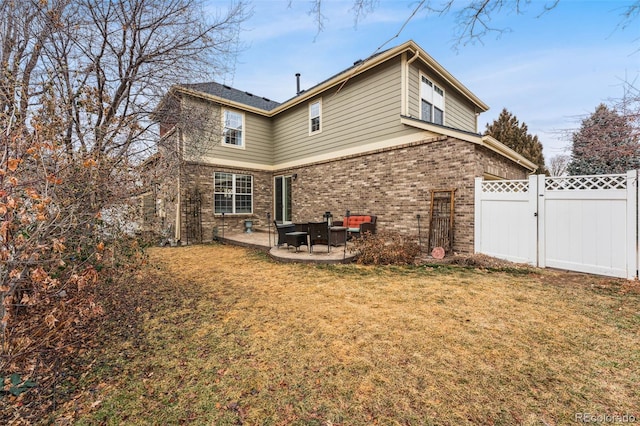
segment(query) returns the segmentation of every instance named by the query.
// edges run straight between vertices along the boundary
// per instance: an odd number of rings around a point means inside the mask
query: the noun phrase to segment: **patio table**
[[[341,245],[346,243],[346,236],[347,228],[340,226],[331,226],[329,229],[329,233],[330,237],[329,246],[333,245],[336,246]]]
[[[310,252],[310,245],[309,240],[308,242],[309,237],[307,232],[297,231],[289,232],[285,234],[287,246],[294,246],[296,249],[296,253],[299,249],[299,245],[306,244]]]

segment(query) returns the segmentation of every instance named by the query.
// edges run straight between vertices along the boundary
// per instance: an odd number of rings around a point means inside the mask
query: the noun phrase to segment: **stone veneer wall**
[[[211,241],[216,227],[218,234],[222,234],[222,217],[213,215],[213,171],[251,174],[254,178],[254,215],[225,215],[225,232],[242,231],[244,219],[253,218],[256,226],[267,228],[266,215],[269,211],[273,218],[273,176],[297,174],[297,179],[292,182],[293,222],[322,221],[324,212],[331,211],[334,220],[342,220],[347,209],[353,214],[372,214],[378,216],[377,229],[394,231],[418,237],[418,223],[416,215],[420,214],[421,237],[425,247],[428,239],[431,190],[455,189],[454,240],[454,252],[472,254],[474,245],[474,179],[485,172],[511,179],[524,179],[527,174],[524,168],[486,148],[454,138],[440,137],[395,148],[323,162],[307,166],[271,172],[192,164],[185,167],[183,174],[182,194],[195,185],[200,189],[202,196],[202,214],[203,241]],[[183,209],[182,235],[186,235]]]

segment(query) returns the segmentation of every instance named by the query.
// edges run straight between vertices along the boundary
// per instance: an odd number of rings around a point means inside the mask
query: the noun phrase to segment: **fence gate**
[[[187,194],[184,203],[186,235],[186,243],[198,244],[202,242],[201,202],[201,194],[199,190],[195,189]]]
[[[480,178],[476,179],[475,220],[475,251],[496,257],[541,267],[553,267],[570,270],[632,279],[637,277],[638,253],[638,194],[637,171],[631,171],[625,174],[559,177],[531,176],[528,180],[510,181],[484,181]]]
[[[475,223],[474,230],[475,252],[481,253],[519,263],[537,264],[536,242],[537,234],[537,222],[536,197],[535,180],[528,180],[496,181],[484,181],[477,177],[475,195]]]

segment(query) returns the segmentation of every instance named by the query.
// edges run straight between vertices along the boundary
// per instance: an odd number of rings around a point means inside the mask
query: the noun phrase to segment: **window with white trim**
[[[241,113],[229,110],[224,110],[223,117],[224,122],[223,137],[223,145],[239,147],[244,147],[243,129],[244,115]]]
[[[321,122],[322,108],[322,104],[320,99],[316,101],[309,104],[309,134],[317,133],[321,132],[322,128]]]
[[[219,172],[214,172],[214,213],[217,214],[225,213],[230,214],[252,214],[252,201],[253,197],[252,193],[253,183],[251,175],[247,175]]]
[[[424,76],[421,76],[420,92],[421,100],[421,119],[424,121],[431,122],[437,124],[444,125],[444,90],[440,87]]]

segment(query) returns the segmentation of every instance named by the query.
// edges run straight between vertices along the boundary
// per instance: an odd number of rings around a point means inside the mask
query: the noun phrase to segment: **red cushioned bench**
[[[342,226],[346,227],[349,233],[353,236],[358,236],[362,235],[366,232],[371,232],[369,233],[374,234],[376,230],[376,224],[377,216],[373,215],[363,215],[358,214],[354,215],[350,215],[349,217],[345,217],[343,221],[334,221],[332,226]]]

